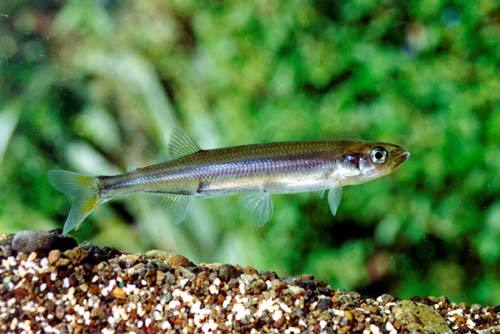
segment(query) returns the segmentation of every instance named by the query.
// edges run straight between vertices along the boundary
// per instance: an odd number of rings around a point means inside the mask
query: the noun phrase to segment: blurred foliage
[[[311,273],[341,289],[354,289],[371,296],[387,292],[403,298],[415,295],[446,295],[455,301],[500,304],[500,99],[498,3],[492,0],[446,2],[438,0],[400,2],[304,0],[211,1],[177,0],[125,1],[81,1],[1,0],[0,7],[0,231],[9,233],[21,229],[50,229],[62,226],[69,206],[68,200],[48,185],[46,174],[50,168],[63,168],[90,174],[112,174],[165,159],[166,138],[172,126],[182,126],[205,148],[285,140],[354,138],[398,143],[410,149],[412,156],[397,173],[368,184],[347,188],[337,217],[330,216],[326,201],[312,194],[274,196],[275,212],[272,221],[263,228],[256,228],[234,197],[197,201],[186,223],[173,225],[163,210],[138,196],[126,197],[102,206],[73,234],[78,238],[135,252],[155,248],[178,251],[196,261],[241,263],[278,272],[282,275]]]

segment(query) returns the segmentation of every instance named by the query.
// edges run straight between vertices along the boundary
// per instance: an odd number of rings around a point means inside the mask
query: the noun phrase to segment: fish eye
[[[388,153],[387,152],[384,148],[380,147],[376,147],[371,151],[370,156],[371,161],[375,164],[381,164],[385,162],[387,158]]]

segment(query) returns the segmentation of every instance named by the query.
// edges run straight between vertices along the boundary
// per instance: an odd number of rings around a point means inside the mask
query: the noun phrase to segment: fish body
[[[313,141],[291,142],[246,145],[219,149],[202,150],[181,130],[174,131],[169,144],[169,161],[137,169],[120,175],[91,177],[65,171],[49,171],[49,179],[53,185],[73,199],[73,205],[64,228],[65,233],[77,227],[86,216],[98,205],[112,198],[134,192],[152,193],[163,197],[176,220],[183,220],[193,197],[211,197],[247,193],[245,203],[256,215],[258,223],[262,224],[270,219],[272,212],[271,194],[330,190],[328,198],[331,210],[335,214],[342,195],[342,186],[358,184],[383,176],[393,171],[408,158],[409,153],[399,145],[377,142],[347,141]]]

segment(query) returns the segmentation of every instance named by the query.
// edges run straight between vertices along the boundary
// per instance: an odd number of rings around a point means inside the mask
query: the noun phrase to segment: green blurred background
[[[395,142],[408,148],[412,156],[397,173],[361,186],[347,187],[337,217],[331,217],[326,201],[313,194],[274,196],[274,217],[263,229],[256,226],[235,197],[196,201],[187,221],[175,226],[162,208],[137,195],[111,202],[97,209],[73,235],[79,239],[135,252],[156,249],[176,251],[198,262],[230,262],[276,271],[281,275],[312,274],[339,289],[353,289],[372,297],[386,292],[402,298],[417,295],[446,295],[454,302],[500,304],[500,74],[500,10],[495,0],[450,2],[431,0],[402,2],[303,0],[212,1],[172,0],[128,1],[46,1],[0,0],[0,232],[11,233],[21,229],[50,229],[62,227],[70,202],[47,183],[47,170],[58,167],[89,174],[111,174],[165,160],[168,135],[173,126],[181,126],[205,148],[275,141],[349,138]]]

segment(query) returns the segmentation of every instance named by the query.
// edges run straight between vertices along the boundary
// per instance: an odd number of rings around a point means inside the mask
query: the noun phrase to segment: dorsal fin
[[[169,159],[173,160],[181,157],[187,155],[195,153],[201,150],[199,146],[195,143],[183,129],[179,128],[174,128],[170,135],[168,146],[168,151]]]

